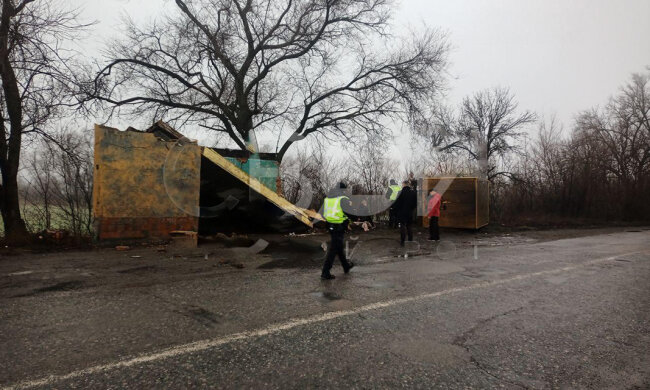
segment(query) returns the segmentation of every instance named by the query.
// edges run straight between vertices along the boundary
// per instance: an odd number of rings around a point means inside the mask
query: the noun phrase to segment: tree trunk
[[[4,121],[2,125],[2,139],[0,139],[0,168],[3,181],[0,194],[0,209],[3,219],[5,231],[5,238],[11,241],[22,241],[26,236],[26,226],[20,214],[17,178],[18,174],[22,134],[22,100],[15,73],[11,63],[8,43],[11,20],[15,11],[11,1],[4,1],[0,21],[0,73],[10,128],[8,138]]]
[[[5,237],[9,242],[15,242],[22,241],[26,236],[27,230],[24,222],[20,215],[19,198],[18,194],[17,175],[5,174],[6,171],[14,171],[11,169],[7,169],[3,166],[2,176],[3,182],[2,189],[0,192],[0,209],[2,216],[4,225]]]

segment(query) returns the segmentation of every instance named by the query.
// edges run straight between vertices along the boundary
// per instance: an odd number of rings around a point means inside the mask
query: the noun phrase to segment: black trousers
[[[429,222],[429,239],[432,240],[439,240],[439,217],[435,216],[434,217],[430,217]]]
[[[344,269],[349,268],[349,263],[345,256],[344,239],[345,231],[347,227],[347,223],[343,223],[341,224],[328,224],[328,229],[330,233],[331,239],[326,258],[322,272],[323,275],[328,275],[333,265],[335,257],[338,255],[340,261]]]
[[[390,207],[389,210],[389,228],[393,228],[397,226],[396,213],[393,207]]]
[[[402,245],[404,244],[406,236],[408,235],[408,239],[409,241],[413,241],[412,225],[412,221],[410,220],[402,220],[404,221],[399,221],[400,229],[400,241]]]

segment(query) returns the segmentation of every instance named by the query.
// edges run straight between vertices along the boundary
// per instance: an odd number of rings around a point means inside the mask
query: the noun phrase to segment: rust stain
[[[198,222],[201,148],[197,145],[189,143],[176,152],[178,157],[165,168],[165,162],[176,143],[159,140],[153,134],[135,131],[122,131],[112,128],[96,125],[95,130],[95,177],[93,190],[94,208],[98,238],[130,238],[169,237],[169,232],[176,230],[198,230]]]

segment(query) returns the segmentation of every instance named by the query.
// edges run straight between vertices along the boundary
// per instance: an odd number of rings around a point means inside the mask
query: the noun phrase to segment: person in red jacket
[[[429,240],[439,241],[439,221],[441,202],[441,195],[432,189],[429,193],[429,198],[427,211],[427,215],[429,218]]]

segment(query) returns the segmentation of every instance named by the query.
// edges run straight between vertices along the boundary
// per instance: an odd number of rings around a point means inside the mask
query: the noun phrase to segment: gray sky
[[[530,109],[544,115],[556,113],[567,128],[576,112],[604,103],[629,77],[632,72],[642,72],[650,63],[650,0],[490,0],[400,0],[395,24],[405,26],[418,26],[424,23],[447,31],[454,49],[451,55],[449,102],[456,103],[464,96],[481,89],[496,86],[508,86],[520,102],[520,107]],[[137,21],[150,19],[165,9],[173,10],[175,4],[170,0],[66,0],[84,9],[83,14],[87,20],[96,20],[100,23],[94,27],[85,45],[89,52],[95,52],[107,37],[118,36],[120,15],[127,14]]]
[[[642,72],[650,63],[650,0],[502,0],[496,1],[462,0],[446,1],[402,0],[399,20],[422,21],[448,31],[455,49],[451,57],[452,62],[451,73],[454,78],[450,98],[456,100],[477,90],[497,85],[510,87],[517,97],[522,108],[528,108],[543,114],[555,113],[567,126],[576,112],[605,102],[633,72]]]

